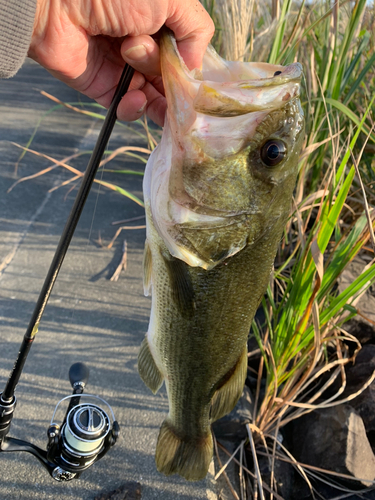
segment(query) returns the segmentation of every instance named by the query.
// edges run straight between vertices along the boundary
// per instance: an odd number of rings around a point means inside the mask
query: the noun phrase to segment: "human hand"
[[[198,0],[37,0],[37,9],[29,55],[59,79],[106,107],[109,106],[124,66],[124,59],[136,70],[129,91],[122,100],[118,108],[117,114],[120,119],[128,121],[140,118],[145,111],[152,120],[160,125],[163,124],[166,105],[160,73],[159,47],[152,37],[164,24],[174,32],[180,52],[189,68],[200,67],[205,50],[214,30],[213,22]]]

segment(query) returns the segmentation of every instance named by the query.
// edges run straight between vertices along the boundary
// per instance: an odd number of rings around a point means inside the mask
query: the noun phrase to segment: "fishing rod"
[[[103,457],[116,442],[119,434],[119,427],[112,409],[107,402],[98,396],[83,393],[88,380],[89,372],[87,366],[82,363],[74,363],[69,370],[69,377],[73,390],[72,395],[65,397],[57,404],[47,433],[48,439],[46,451],[31,443],[8,436],[16,406],[15,391],[32,344],[38,331],[41,319],[80,217],[115,123],[118,105],[128,89],[135,70],[126,63],[83,178],[81,185],[66,223],[25,334],[16,360],[3,391],[0,395],[0,452],[28,452],[35,456],[56,481],[67,481],[79,477],[81,473]],[[60,405],[63,401],[70,401],[61,425],[53,421]]]

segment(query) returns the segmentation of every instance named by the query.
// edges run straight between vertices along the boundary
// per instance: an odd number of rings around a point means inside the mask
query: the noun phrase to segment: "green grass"
[[[375,6],[365,0],[334,2],[320,1],[312,2],[284,0],[273,0],[272,5],[256,2],[248,35],[246,60],[286,64],[299,60],[304,66],[305,78],[301,98],[306,118],[306,135],[299,165],[299,174],[290,217],[276,260],[273,276],[262,304],[265,319],[263,324],[253,321],[252,332],[258,341],[260,360],[253,421],[249,428],[249,439],[269,449],[272,468],[276,454],[276,440],[280,427],[314,409],[340,404],[344,401],[341,396],[345,382],[342,366],[353,361],[345,340],[350,337],[345,330],[345,323],[357,314],[356,301],[375,280],[373,226],[375,218],[374,206],[375,166],[375,136],[373,119],[375,91]],[[358,254],[369,262],[354,282],[339,294],[337,281],[348,265]],[[222,51],[224,37],[237,36],[220,28],[213,42],[217,50]],[[325,390],[337,380],[339,389],[328,397]],[[248,472],[255,489],[260,479]],[[210,9],[215,13],[214,0],[208,1]],[[289,459],[287,450],[283,449],[283,457]],[[253,453],[255,471],[257,458]]]

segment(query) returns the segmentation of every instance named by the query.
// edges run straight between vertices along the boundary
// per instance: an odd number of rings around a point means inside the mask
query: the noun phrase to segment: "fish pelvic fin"
[[[148,240],[146,238],[143,257],[143,278],[144,294],[145,296],[149,296],[151,291],[151,283],[152,261],[152,256],[151,251]]]
[[[241,396],[243,389],[247,373],[247,346],[246,346],[235,366],[224,378],[222,384],[215,393],[212,400],[210,417],[212,422],[213,422],[224,416],[232,410]]]
[[[168,418],[162,424],[159,435],[156,450],[155,460],[158,471],[166,475],[178,474],[186,479],[190,481],[197,481],[202,479],[206,476],[213,454],[213,441],[211,432],[209,431],[206,436],[198,438],[180,438],[177,434]]]
[[[163,382],[164,377],[158,368],[152,355],[149,345],[147,337],[142,342],[138,357],[138,371],[140,376],[143,381],[152,392],[156,394]]]

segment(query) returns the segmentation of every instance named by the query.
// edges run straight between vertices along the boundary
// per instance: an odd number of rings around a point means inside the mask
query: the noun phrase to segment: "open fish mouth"
[[[173,113],[177,112],[177,108],[182,96],[178,94],[180,89],[183,93],[183,99],[189,101],[189,107],[197,112],[209,115],[223,117],[236,116],[259,110],[275,109],[282,106],[290,100],[299,96],[300,84],[303,72],[302,66],[299,62],[286,66],[251,62],[247,63],[226,61],[217,54],[212,47],[207,48],[203,61],[202,70],[189,71],[178,52],[176,41],[173,36],[167,37],[163,36],[162,40],[163,50],[166,55],[162,63],[165,77],[168,80],[176,78],[185,80],[182,89],[175,86],[176,96],[167,96],[168,104],[173,106]],[[176,69],[171,71],[171,66]]]

